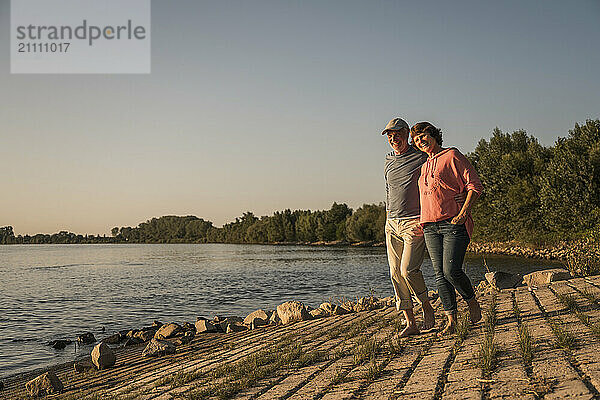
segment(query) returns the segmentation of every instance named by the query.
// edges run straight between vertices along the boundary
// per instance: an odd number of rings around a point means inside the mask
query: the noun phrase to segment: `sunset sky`
[[[152,74],[140,75],[10,75],[10,0],[0,0],[0,105],[0,155],[2,159],[2,194],[0,198],[0,226],[13,225],[16,234],[51,233],[66,230],[78,233],[108,234],[113,226],[133,226],[156,215],[197,215],[220,225],[249,210],[260,216],[284,209],[328,209],[335,200],[354,207],[384,201],[383,160],[389,146],[380,133],[390,118],[401,116],[410,124],[426,119],[443,129],[445,144],[469,153],[481,138],[489,138],[494,127],[510,132],[522,128],[548,146],[579,122],[600,117],[600,4],[597,0],[565,1],[234,1],[158,0],[152,2]]]

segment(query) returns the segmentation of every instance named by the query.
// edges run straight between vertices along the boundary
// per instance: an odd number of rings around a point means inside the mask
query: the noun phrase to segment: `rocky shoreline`
[[[512,242],[471,242],[467,251],[476,254],[494,254],[537,259],[558,260],[564,261],[577,250],[578,243],[562,243],[548,247],[540,247],[526,246]],[[367,241],[352,243],[341,241],[333,241],[329,242],[319,241],[321,242],[303,243],[273,243],[277,245],[302,245],[315,246],[338,247],[348,246],[353,247],[385,247],[385,242]],[[600,250],[598,250],[597,255],[600,259]]]
[[[373,296],[367,296],[354,301],[343,300],[336,304],[328,302],[320,304],[318,308],[313,308],[297,301],[288,301],[281,304],[274,310],[256,310],[244,318],[237,316],[216,316],[211,319],[199,316],[194,324],[187,322],[180,323],[172,322],[164,324],[155,320],[151,325],[137,329],[123,330],[97,340],[91,332],[86,332],[77,336],[76,340],[66,339],[58,339],[45,343],[50,347],[60,350],[73,343],[86,345],[95,344],[89,356],[81,357],[67,364],[73,364],[72,370],[78,375],[110,368],[115,365],[119,349],[134,346],[145,346],[141,354],[142,358],[163,356],[177,353],[177,347],[190,343],[197,335],[208,334],[230,334],[280,325],[332,316],[339,316],[366,311],[371,311],[395,305],[393,297],[379,299]],[[56,368],[49,368],[43,373],[32,379],[27,378],[25,388],[29,396],[36,397],[63,392],[64,386],[58,376],[52,371]],[[4,382],[0,381],[0,393],[3,389]],[[18,374],[24,377],[32,373]],[[433,291],[431,295],[437,298],[437,294]]]

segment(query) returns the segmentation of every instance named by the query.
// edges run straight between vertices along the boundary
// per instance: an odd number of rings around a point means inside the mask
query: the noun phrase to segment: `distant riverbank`
[[[472,242],[469,244],[468,251],[476,254],[491,254],[513,256],[538,259],[557,260],[565,261],[577,248],[580,244],[578,242],[566,243],[562,243],[546,247],[537,247],[520,244],[513,241],[505,242]],[[81,243],[50,243],[59,245],[70,244],[182,244],[238,244],[261,245],[287,246],[342,247],[385,247],[385,242],[379,241],[368,241],[350,242],[341,240],[329,241],[303,242],[282,242],[260,243],[233,243],[211,242],[203,243],[179,241],[165,242],[133,242],[118,240],[108,237],[101,241],[93,241]],[[600,259],[600,249],[596,255]],[[28,245],[37,243],[25,243]]]

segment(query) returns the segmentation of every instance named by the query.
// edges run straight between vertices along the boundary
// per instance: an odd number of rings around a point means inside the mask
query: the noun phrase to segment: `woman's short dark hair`
[[[440,147],[442,144],[442,131],[430,123],[428,122],[420,122],[414,125],[413,125],[410,131],[411,137],[414,143],[414,137],[419,134],[423,133],[427,133],[435,139]]]

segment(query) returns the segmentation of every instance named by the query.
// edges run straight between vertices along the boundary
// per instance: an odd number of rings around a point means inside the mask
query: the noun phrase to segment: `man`
[[[381,134],[386,136],[393,151],[386,156],[385,169],[386,193],[386,212],[387,216],[385,230],[387,252],[391,278],[395,293],[397,311],[403,311],[407,326],[400,334],[400,338],[421,333],[414,319],[412,294],[421,305],[424,319],[423,330],[429,330],[435,326],[434,312],[428,297],[428,292],[420,268],[423,261],[425,248],[423,232],[419,222],[420,210],[418,184],[421,168],[427,158],[426,154],[409,145],[409,126],[405,121],[399,118],[394,118],[387,125]]]

